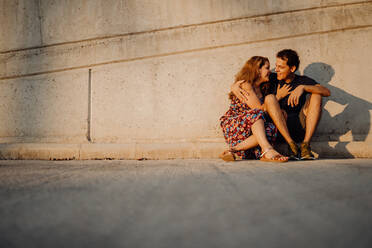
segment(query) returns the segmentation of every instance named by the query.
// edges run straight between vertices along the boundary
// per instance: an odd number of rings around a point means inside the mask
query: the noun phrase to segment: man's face
[[[286,59],[276,58],[276,64],[275,71],[277,74],[277,79],[279,80],[283,80],[290,79],[296,68],[295,67],[295,66],[290,67],[287,65],[287,61]]]

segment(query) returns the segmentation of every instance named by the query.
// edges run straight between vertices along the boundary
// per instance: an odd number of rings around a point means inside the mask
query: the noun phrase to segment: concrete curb
[[[10,160],[32,159],[49,160],[76,160],[107,159],[190,159],[194,158],[203,159],[218,158],[218,155],[226,148],[226,144],[219,142],[212,142],[198,143],[186,142],[184,143],[167,143],[145,144],[134,143],[128,144],[66,144],[44,143],[22,143],[0,144],[0,158]],[[312,142],[311,146],[314,152],[322,158],[372,158],[372,142]],[[279,150],[285,150],[285,144],[279,145]]]

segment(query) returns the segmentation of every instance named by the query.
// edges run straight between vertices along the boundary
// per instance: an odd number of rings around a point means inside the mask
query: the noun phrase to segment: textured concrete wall
[[[301,60],[300,73],[308,75],[329,88],[333,95],[324,101],[325,110],[314,141],[319,141],[328,153],[362,156],[372,156],[371,141],[371,124],[372,94],[369,75],[372,67],[369,61],[372,54],[372,1],[320,1],[204,0],[177,1],[165,0],[150,1],[140,0],[85,0],[81,1],[33,0],[0,0],[0,8],[0,140],[3,144],[3,151],[10,149],[4,156],[13,157],[18,144],[27,142],[29,147],[35,144],[31,157],[37,157],[43,143],[72,151],[69,156],[62,152],[56,157],[83,158],[106,157],[127,158],[144,157],[214,157],[224,146],[218,119],[228,108],[227,94],[234,75],[248,58],[254,55],[268,56],[274,66],[276,51],[285,48],[292,48],[299,52]],[[366,149],[356,152],[352,151],[350,142],[361,142]]]

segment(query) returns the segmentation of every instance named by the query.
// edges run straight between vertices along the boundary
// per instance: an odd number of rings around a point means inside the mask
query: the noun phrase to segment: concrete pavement
[[[0,161],[0,247],[277,247],[372,247],[372,159],[344,159],[340,160],[323,160],[278,164],[255,161],[244,161],[228,163],[218,160],[137,160],[53,161]]]

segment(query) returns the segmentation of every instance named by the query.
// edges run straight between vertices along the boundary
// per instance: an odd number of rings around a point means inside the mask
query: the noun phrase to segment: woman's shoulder
[[[252,91],[253,89],[252,85],[249,83],[245,81],[245,83],[244,81],[241,85],[242,89],[246,90],[247,91]]]

